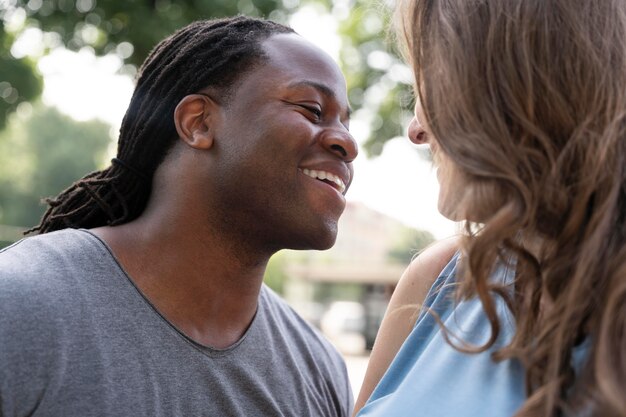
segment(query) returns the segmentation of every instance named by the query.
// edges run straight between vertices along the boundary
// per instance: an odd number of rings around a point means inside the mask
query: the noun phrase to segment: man
[[[132,100],[121,128],[117,156],[109,168],[86,176],[53,200],[37,231],[50,234],[27,238],[0,253],[0,415],[13,416],[349,416],[353,402],[344,364],[336,351],[261,282],[269,257],[279,249],[327,249],[334,243],[338,219],[343,210],[357,148],[348,130],[349,111],[344,79],[336,64],[325,54],[283,26],[267,21],[239,17],[192,23],[158,45],[142,65]]]

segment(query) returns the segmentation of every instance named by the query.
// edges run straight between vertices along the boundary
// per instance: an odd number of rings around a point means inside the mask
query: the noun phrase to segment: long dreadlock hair
[[[227,99],[230,89],[239,77],[259,64],[265,59],[261,43],[274,34],[293,33],[291,28],[267,20],[238,16],[238,17],[198,21],[190,24],[159,43],[151,52],[140,68],[135,89],[120,130],[117,154],[108,168],[90,173],[74,183],[55,198],[46,199],[49,207],[43,216],[40,224],[27,232],[45,233],[69,227],[76,228],[88,228],[126,223],[138,217],[143,211],[150,195],[153,174],[175,142],[177,137],[173,116],[176,106],[183,97],[207,87],[214,87]]]

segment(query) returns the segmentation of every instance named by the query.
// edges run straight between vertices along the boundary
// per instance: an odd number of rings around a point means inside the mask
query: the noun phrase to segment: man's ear
[[[197,149],[208,149],[212,147],[214,139],[215,125],[219,117],[219,106],[210,96],[202,94],[191,94],[184,97],[178,104],[175,110],[174,115],[175,126],[180,139],[190,146]]]

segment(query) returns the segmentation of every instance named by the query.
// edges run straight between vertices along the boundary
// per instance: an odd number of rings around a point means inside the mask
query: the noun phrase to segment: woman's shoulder
[[[412,330],[419,311],[434,282],[458,250],[460,243],[460,236],[456,236],[440,240],[425,248],[410,264],[400,279],[394,291],[383,319],[371,354],[368,367],[355,407],[355,413],[363,406],[384,374],[403,343]]]
[[[460,236],[456,235],[451,237],[437,241],[426,248],[417,255],[407,268],[400,280],[396,291],[398,304],[405,305],[414,305],[422,303],[433,284],[447,265],[458,251],[460,246]]]

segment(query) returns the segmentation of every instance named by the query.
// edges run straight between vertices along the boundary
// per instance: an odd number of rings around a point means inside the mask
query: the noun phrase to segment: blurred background
[[[440,216],[436,209],[438,186],[427,150],[414,147],[405,137],[413,106],[410,69],[399,58],[388,31],[392,3],[377,0],[0,0],[0,248],[20,239],[25,230],[37,224],[45,209],[42,198],[53,196],[90,171],[103,168],[114,155],[118,129],[131,96],[137,68],[157,42],[193,20],[239,14],[261,16],[287,24],[335,58],[346,75],[351,105],[355,111],[350,127],[362,150],[355,164],[355,179],[348,194],[348,206],[340,222],[337,244],[329,251],[281,251],[272,258],[266,276],[266,283],[285,297],[291,305],[313,324],[319,327],[346,357],[355,393],[360,385],[371,348],[388,301],[401,274],[412,256],[431,242],[454,233],[456,225]]]

